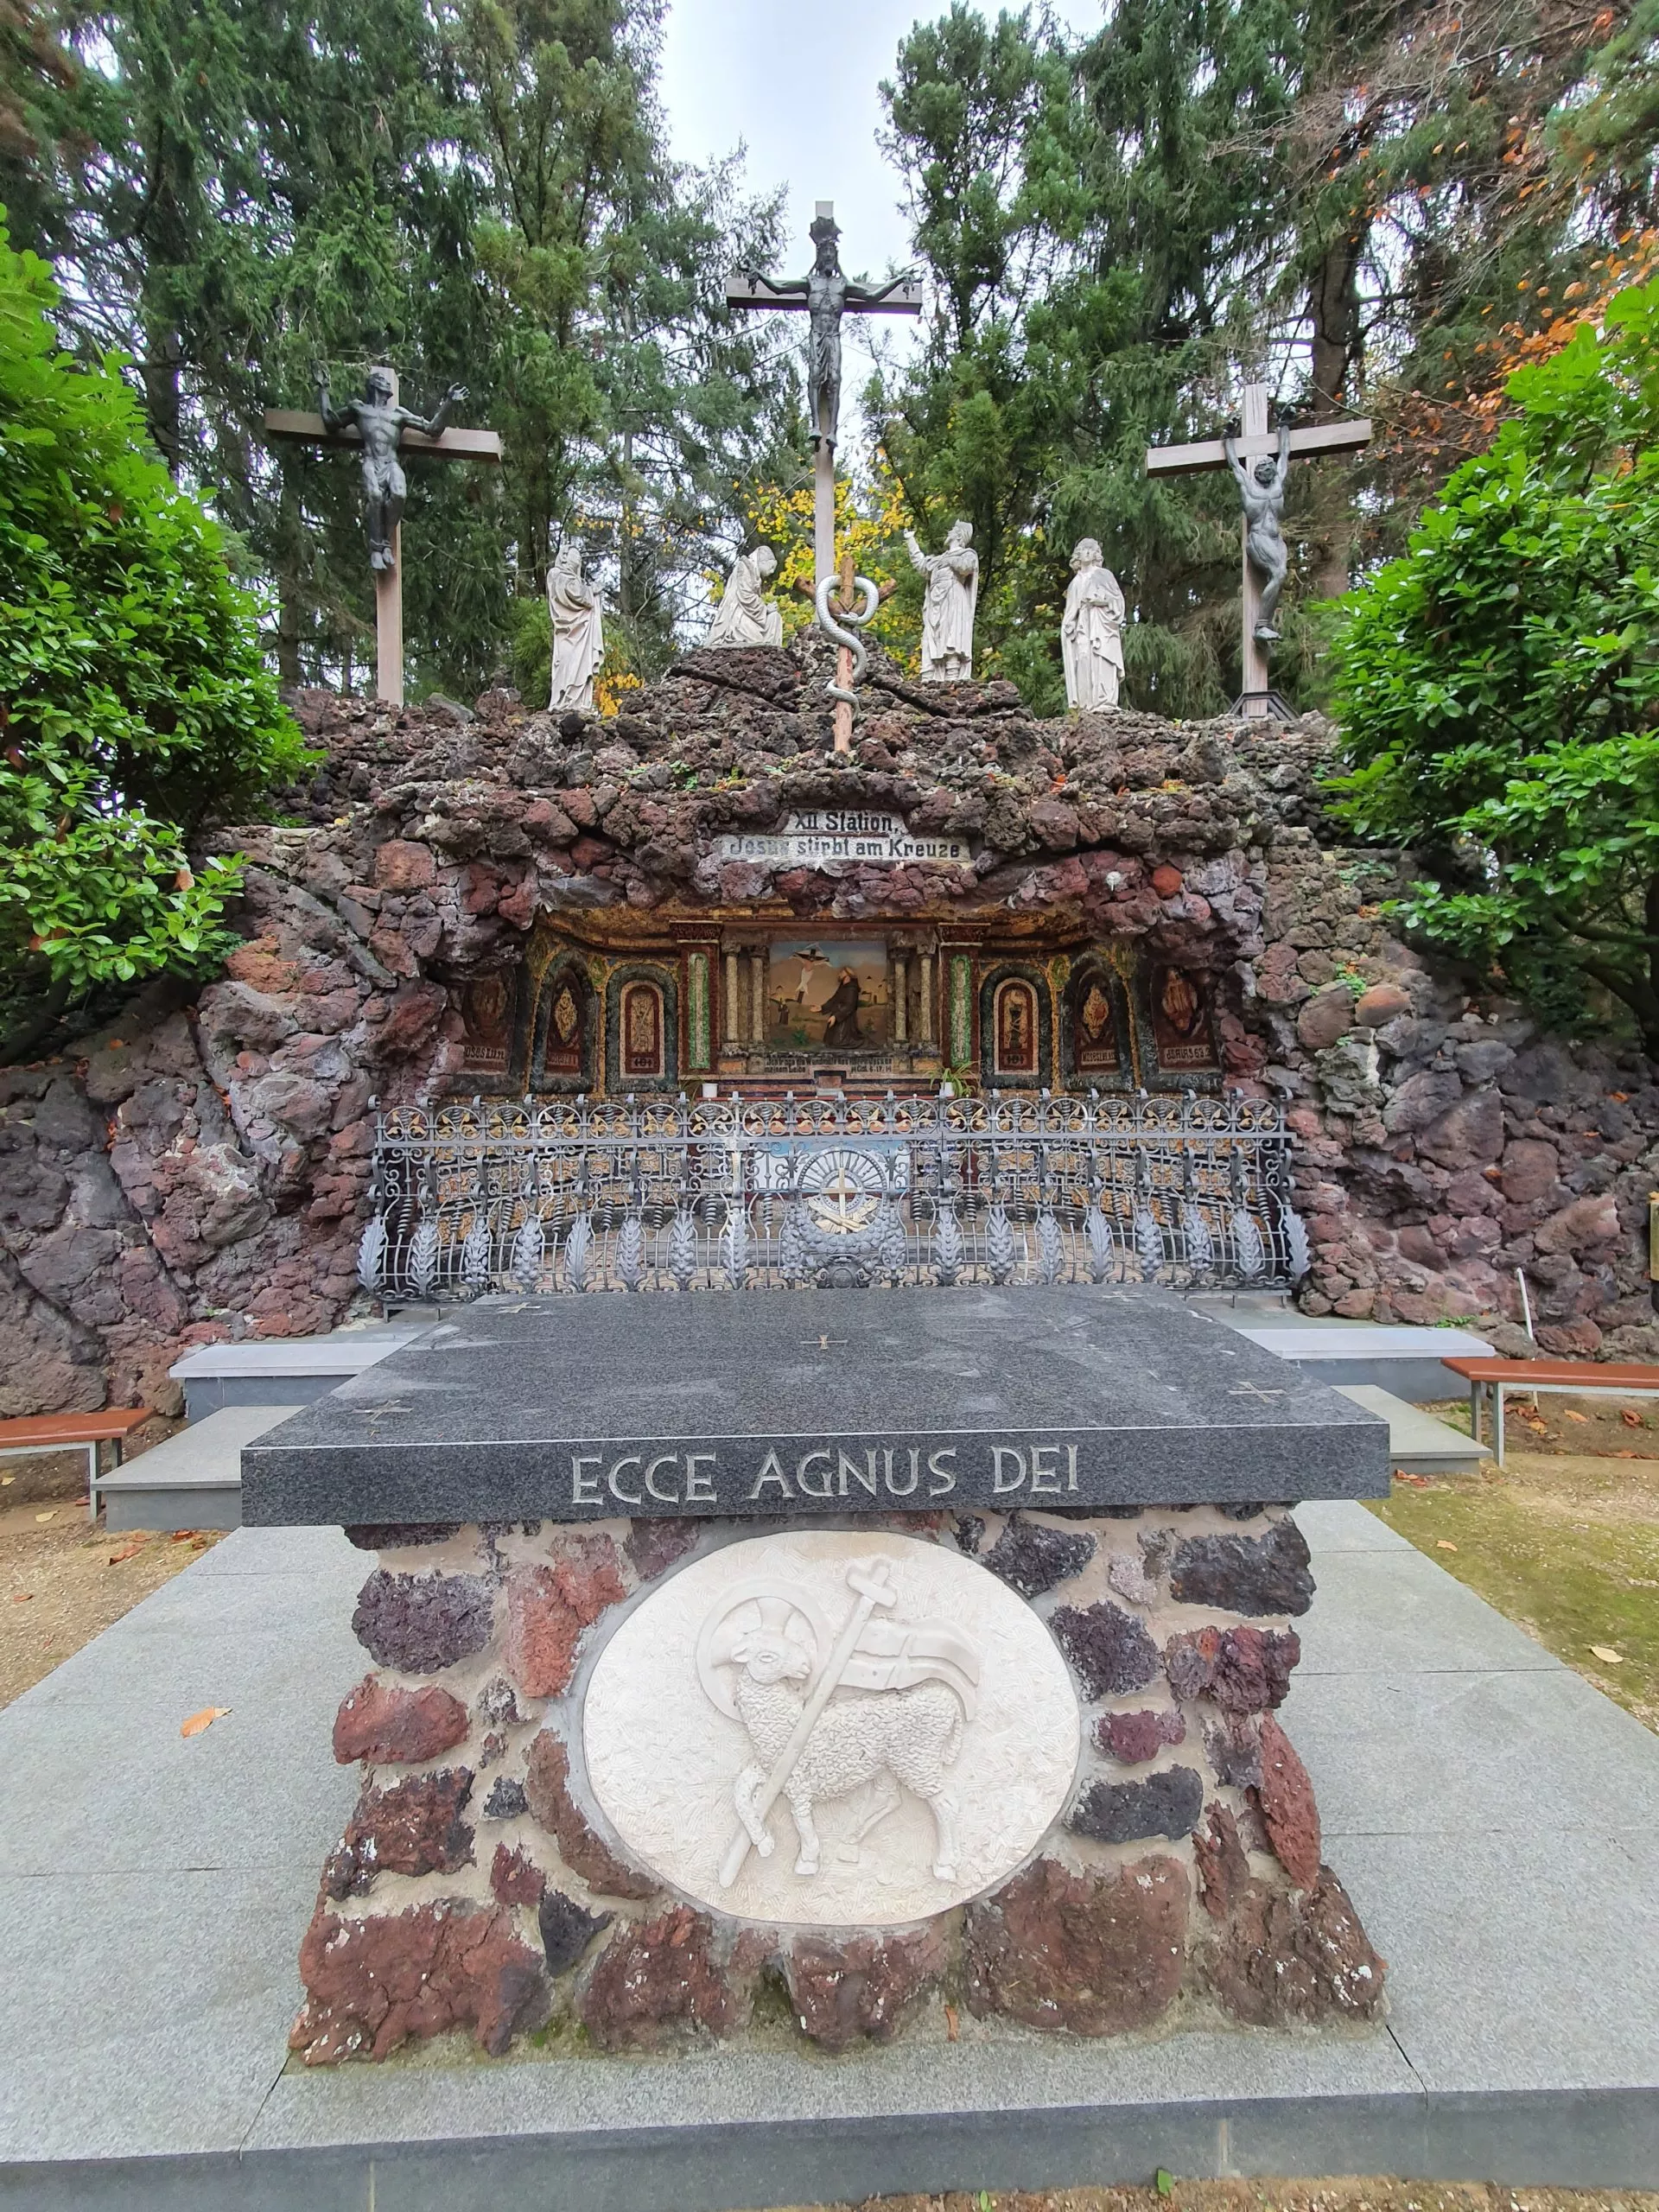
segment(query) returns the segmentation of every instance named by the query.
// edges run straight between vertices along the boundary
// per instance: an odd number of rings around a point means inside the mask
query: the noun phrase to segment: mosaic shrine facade
[[[926,1090],[948,1074],[981,1088],[1107,1091],[1218,1090],[1223,1074],[1212,976],[1146,957],[1125,944],[1083,944],[1061,949],[993,940],[983,931],[839,923],[815,932],[793,914],[772,925],[690,925],[654,939],[538,925],[520,966],[474,977],[453,992],[462,1025],[461,1060],[451,1083],[455,1094],[643,1096],[734,1084],[748,1091]]]

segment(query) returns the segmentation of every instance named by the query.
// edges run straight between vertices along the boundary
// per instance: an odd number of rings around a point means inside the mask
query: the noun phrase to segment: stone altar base
[[[814,1524],[724,1518],[355,1529],[352,1541],[375,1553],[352,1624],[373,1666],[339,1707],[334,1757],[363,1763],[362,1794],[327,1863],[300,1961],[307,1995],[290,2040],[310,2064],[372,2056],[463,2026],[494,2057],[524,2042],[571,2053],[670,2050],[696,2042],[844,2051],[918,2025],[933,2040],[993,2026],[1089,2038],[1185,2027],[1374,2022],[1383,2013],[1383,1970],[1336,1874],[1321,1863],[1319,1818],[1306,1772],[1275,1716],[1301,1652],[1294,1626],[1314,1595],[1307,1548],[1289,1511],[1246,1504],[1071,1512],[868,1514]],[[792,1735],[810,1743],[775,1804],[766,1793]],[[815,1726],[809,1687],[829,1687]]]

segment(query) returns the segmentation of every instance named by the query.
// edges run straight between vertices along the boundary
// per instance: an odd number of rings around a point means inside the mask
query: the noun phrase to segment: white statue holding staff
[[[782,612],[764,596],[764,582],[776,573],[776,558],[770,548],[763,545],[753,552],[740,554],[729,571],[722,597],[716,607],[704,643],[709,649],[783,645]]]
[[[972,671],[973,635],[978,584],[978,556],[971,549],[972,524],[959,519],[950,528],[944,552],[931,556],[923,552],[912,531],[904,533],[912,563],[927,580],[924,601],[921,648],[921,677],[925,682],[944,683],[969,681]]]
[[[551,626],[551,683],[550,705],[551,709],[593,713],[594,683],[605,654],[602,619],[597,590],[582,575],[580,548],[573,542],[567,543],[547,575],[547,594]]]
[[[1123,672],[1122,626],[1126,609],[1122,592],[1113,573],[1104,566],[1101,547],[1096,540],[1085,537],[1075,547],[1071,561],[1073,575],[1066,597],[1061,636],[1068,709],[1080,713],[1116,706]]]

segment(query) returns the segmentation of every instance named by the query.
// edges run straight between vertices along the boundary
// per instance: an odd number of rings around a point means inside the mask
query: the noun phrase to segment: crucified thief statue
[[[1246,556],[1259,579],[1260,596],[1253,634],[1257,642],[1272,643],[1281,637],[1274,618],[1287,572],[1287,556],[1281,527],[1291,434],[1282,422],[1279,428],[1277,456],[1263,454],[1249,468],[1238,454],[1236,432],[1229,431],[1223,441],[1227,460],[1239,486],[1246,522]]]
[[[361,437],[366,524],[372,569],[378,574],[395,568],[394,537],[405,507],[407,482],[397,457],[403,431],[410,429],[435,439],[442,437],[452,408],[465,394],[463,386],[452,386],[429,420],[396,404],[391,380],[384,369],[375,367],[368,371],[366,397],[347,401],[339,409],[332,405],[326,372],[318,378],[319,410],[326,429],[334,433],[356,425]]]

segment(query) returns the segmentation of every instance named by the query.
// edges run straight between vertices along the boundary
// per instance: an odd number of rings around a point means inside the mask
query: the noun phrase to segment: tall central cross
[[[806,277],[774,281],[754,270],[734,270],[727,277],[726,299],[732,308],[805,311],[809,315],[808,372],[809,411],[814,449],[814,585],[836,574],[835,524],[835,455],[841,394],[841,320],[843,311],[920,314],[923,302],[920,284],[907,277],[898,278],[872,289],[848,279],[841,270],[832,201],[817,201],[810,233],[816,249],[814,268]]]
[[[1252,383],[1244,387],[1239,436],[1147,449],[1146,466],[1149,475],[1179,475],[1231,466],[1241,475],[1270,458],[1276,465],[1279,504],[1282,504],[1284,464],[1291,458],[1351,451],[1367,445],[1373,431],[1370,422],[1363,418],[1268,433],[1268,388]],[[1285,711],[1270,686],[1267,645],[1276,632],[1262,618],[1262,596],[1269,577],[1252,555],[1251,537],[1255,529],[1262,551],[1262,518],[1252,515],[1252,505],[1270,505],[1271,479],[1260,491],[1252,484],[1247,494],[1242,535],[1242,693],[1236,709],[1249,716],[1262,717]],[[1274,505],[1268,526],[1272,538],[1280,538]]]
[[[335,409],[322,394],[325,413],[268,409],[264,417],[265,429],[275,435],[334,448],[355,448],[363,454],[372,559],[376,589],[377,696],[400,707],[404,698],[401,550],[404,485],[398,454],[415,451],[446,461],[501,461],[503,446],[497,432],[447,428],[449,396],[428,423],[399,408],[397,376],[391,367],[378,364],[367,372],[368,399]],[[365,423],[372,435],[365,442]]]

